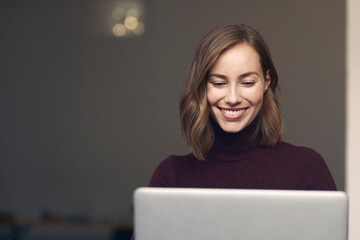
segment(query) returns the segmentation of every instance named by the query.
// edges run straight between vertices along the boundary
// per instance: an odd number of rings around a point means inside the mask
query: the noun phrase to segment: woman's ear
[[[265,79],[264,78],[265,82],[264,92],[266,92],[271,82],[270,74],[270,70],[269,68],[266,72]]]

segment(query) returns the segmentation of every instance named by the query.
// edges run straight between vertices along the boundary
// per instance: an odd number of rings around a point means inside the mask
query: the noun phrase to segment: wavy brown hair
[[[260,144],[264,146],[273,146],[282,141],[283,137],[283,125],[279,107],[279,103],[277,95],[278,87],[278,78],[276,70],[271,58],[270,52],[264,40],[256,30],[248,26],[241,24],[230,24],[217,27],[212,30],[202,39],[197,48],[195,54],[186,83],[186,87],[181,97],[179,106],[180,112],[181,132],[186,142],[190,147],[195,157],[204,161],[204,154],[212,147],[214,140],[214,136],[210,121],[210,112],[206,95],[206,85],[209,72],[221,54],[230,48],[238,44],[248,44],[258,53],[264,77],[268,71],[271,81],[268,89],[264,94],[263,103],[258,116],[258,122],[255,134],[260,137]]]

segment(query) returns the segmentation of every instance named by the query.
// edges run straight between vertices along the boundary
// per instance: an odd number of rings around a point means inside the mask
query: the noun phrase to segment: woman
[[[278,77],[268,49],[264,41],[257,31],[248,26],[240,24],[231,24],[218,27],[209,32],[202,40],[197,48],[184,91],[180,101],[181,132],[186,142],[190,147],[193,153],[183,156],[170,156],[160,163],[152,176],[149,186],[156,187],[234,188],[251,189],[288,189],[311,190],[336,190],[336,186],[323,158],[313,150],[305,147],[298,147],[282,141],[283,137],[283,129],[277,96],[278,86]]]

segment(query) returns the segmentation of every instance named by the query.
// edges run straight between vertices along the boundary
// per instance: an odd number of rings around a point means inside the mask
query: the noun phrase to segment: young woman
[[[264,41],[257,31],[248,26],[240,24],[231,24],[218,27],[209,32],[201,41],[197,49],[180,103],[181,132],[186,142],[190,147],[193,153],[183,156],[170,156],[160,163],[152,176],[149,186],[154,187],[225,188],[258,189],[336,190],[336,186],[325,162],[319,154],[310,148],[294,146],[283,141],[283,129],[277,96],[278,84],[277,72],[271,58],[270,53]]]

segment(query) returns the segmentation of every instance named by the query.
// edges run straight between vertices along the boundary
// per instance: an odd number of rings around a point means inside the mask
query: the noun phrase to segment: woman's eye
[[[247,86],[251,86],[255,84],[255,82],[253,81],[247,81],[242,83],[244,84],[243,85]]]
[[[225,83],[221,82],[211,82],[212,85],[216,87],[220,87],[225,85]]]

